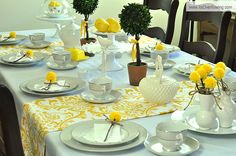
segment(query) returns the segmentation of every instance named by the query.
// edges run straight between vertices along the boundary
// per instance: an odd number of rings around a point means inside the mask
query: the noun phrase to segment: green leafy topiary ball
[[[98,4],[98,0],[74,0],[73,3],[73,7],[76,11],[77,12],[81,14],[88,15],[93,14],[94,10],[96,9]]]
[[[132,35],[138,35],[142,34],[146,29],[147,31],[149,24],[150,26],[151,18],[152,18],[149,11],[148,7],[144,5],[135,3],[129,3],[129,4],[124,6],[121,12],[121,14],[119,14],[120,21],[122,29],[127,33],[131,34]]]

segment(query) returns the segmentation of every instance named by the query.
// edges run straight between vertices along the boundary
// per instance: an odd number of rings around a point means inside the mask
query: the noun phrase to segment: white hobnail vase
[[[196,121],[200,128],[203,129],[208,129],[215,128],[215,127],[217,124],[215,109],[215,103],[213,95],[211,95],[199,94],[200,105],[200,109],[196,114]]]
[[[228,95],[223,91],[222,90],[222,95],[220,97],[220,101],[219,99],[218,103],[220,107],[221,108],[217,107],[216,106],[215,112],[216,110],[216,114],[219,120],[219,123],[220,127],[227,128],[233,127],[232,126],[234,118],[235,120],[236,109],[234,101],[231,99],[230,95]]]

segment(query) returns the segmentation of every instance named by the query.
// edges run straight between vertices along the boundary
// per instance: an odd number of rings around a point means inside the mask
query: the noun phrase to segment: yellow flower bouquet
[[[189,94],[193,96],[192,97],[188,105],[185,109],[187,108],[192,101],[193,98],[196,92],[197,93],[207,95],[213,95],[213,96],[215,99],[215,101],[219,108],[220,108],[218,104],[216,99],[216,95],[221,93],[221,89],[229,94],[230,94],[230,92],[229,88],[225,82],[224,83],[223,79],[225,75],[226,66],[223,62],[219,62],[215,65],[214,70],[210,64],[198,64],[195,66],[195,70],[191,72],[189,78],[196,86],[195,90],[190,92]],[[218,88],[218,92],[214,90],[216,89],[214,88]]]

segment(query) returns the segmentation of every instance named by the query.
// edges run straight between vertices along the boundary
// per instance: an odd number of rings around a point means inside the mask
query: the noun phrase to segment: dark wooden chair
[[[151,27],[146,31],[143,33],[146,35],[153,38],[157,38],[161,40],[163,42],[167,44],[171,44],[171,43],[173,36],[174,31],[176,14],[179,4],[179,0],[144,0],[143,4],[149,6],[147,7],[151,10],[158,10],[160,9],[167,12],[169,16],[168,17],[168,22],[166,32],[160,27]]]
[[[187,12],[186,9],[186,5],[185,5],[183,14],[182,25],[181,34],[179,44],[179,46],[182,50],[191,54],[196,54],[197,56],[209,61],[213,63],[215,63],[223,60],[225,48],[227,32],[228,27],[231,17],[231,12]],[[217,26],[218,28],[217,41],[216,48],[213,47],[210,43],[203,41],[193,42],[189,42],[189,25],[190,21],[207,21],[211,22]]]
[[[4,141],[5,151],[7,156],[24,156],[24,154],[22,146],[20,131],[18,123],[17,112],[16,113],[15,103],[12,95],[8,88],[3,85],[0,85],[0,117],[2,132],[2,140]]]
[[[235,19],[233,29],[233,31],[231,43],[230,49],[229,58],[227,62],[227,66],[229,67],[234,71],[236,71],[236,17]]]

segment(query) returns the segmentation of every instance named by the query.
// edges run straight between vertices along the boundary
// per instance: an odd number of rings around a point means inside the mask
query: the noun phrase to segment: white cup
[[[112,88],[112,84],[111,82],[103,83],[97,83],[93,81],[90,81],[89,84],[89,89],[94,96],[98,98],[103,98],[109,94],[110,94]]]
[[[29,38],[32,43],[32,44],[36,45],[40,45],[44,42],[45,38],[45,33],[36,33],[29,35]]]
[[[175,151],[179,150],[180,147],[183,142],[183,136],[182,132],[187,129],[187,126],[181,122],[179,121],[165,121],[167,122],[162,122],[157,125],[156,130],[156,136],[160,139],[160,143],[162,144],[164,149],[168,151]]]
[[[52,53],[52,56],[54,61],[57,65],[62,67],[66,65],[70,62],[71,62],[71,53],[70,53],[66,51],[56,51]]]
[[[155,62],[158,55],[162,57],[162,64],[164,65],[168,59],[169,57],[169,53],[170,52],[166,51],[162,50],[164,51],[154,51],[150,52],[150,56]]]

